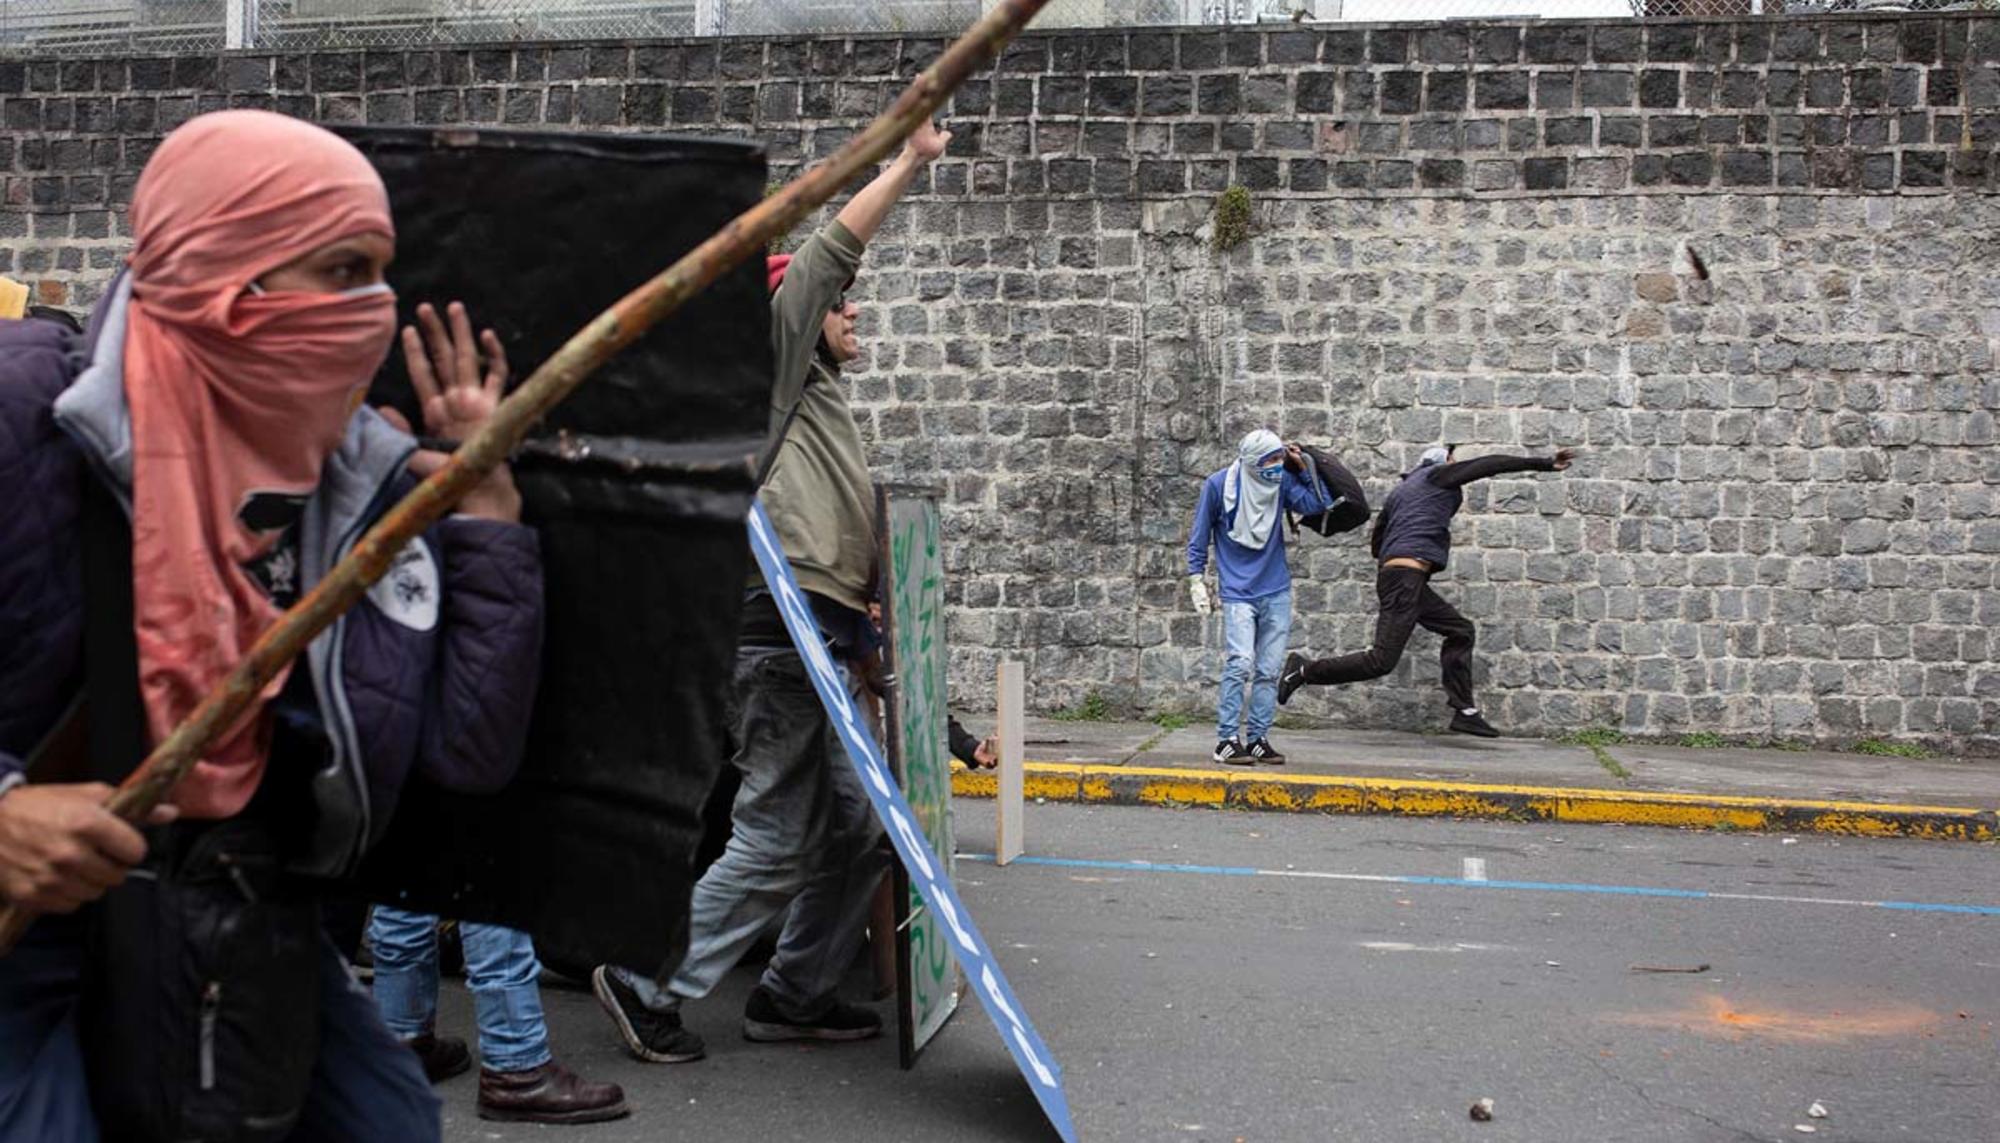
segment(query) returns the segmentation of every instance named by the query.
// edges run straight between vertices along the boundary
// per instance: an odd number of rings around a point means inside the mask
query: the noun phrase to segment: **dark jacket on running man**
[[[1451,547],[1450,522],[1462,505],[1464,484],[1517,471],[1556,471],[1555,458],[1494,455],[1466,461],[1422,466],[1408,473],[1386,497],[1376,519],[1371,539],[1371,552],[1378,561],[1409,557],[1427,562],[1433,572],[1446,569]]]

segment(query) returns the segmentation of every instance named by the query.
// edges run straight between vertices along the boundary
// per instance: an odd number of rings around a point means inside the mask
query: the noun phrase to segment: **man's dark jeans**
[[[692,894],[690,948],[665,989],[633,972],[613,970],[649,1007],[660,1011],[708,994],[778,916],[785,917],[775,953],[760,982],[792,1016],[805,1019],[827,1004],[864,938],[872,895],[889,863],[874,812],[795,649],[746,647],[737,650],[735,689],[739,705],[738,750],[732,762],[743,779],[732,810],[732,835],[724,853],[701,878]]]
[[[1420,626],[1443,637],[1441,653],[1442,682],[1454,710],[1473,709],[1472,660],[1475,643],[1475,626],[1429,586],[1430,573],[1410,567],[1380,567],[1377,580],[1378,616],[1372,645],[1366,650],[1334,658],[1316,660],[1305,667],[1305,681],[1310,684],[1342,684],[1387,676],[1396,667],[1415,628]]]

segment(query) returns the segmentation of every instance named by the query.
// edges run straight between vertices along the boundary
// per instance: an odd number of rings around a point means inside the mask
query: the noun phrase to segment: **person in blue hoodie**
[[[1303,516],[1331,509],[1331,498],[1297,445],[1286,446],[1275,432],[1262,428],[1243,437],[1236,461],[1205,480],[1186,551],[1190,598],[1196,613],[1207,617],[1215,608],[1205,576],[1211,544],[1215,551],[1224,625],[1226,654],[1219,705],[1215,761],[1241,765],[1284,763],[1284,756],[1269,743],[1268,732],[1276,713],[1278,682],[1290,634],[1292,615],[1291,581],[1281,520],[1285,510]],[[1246,683],[1250,692],[1246,716],[1244,703]]]

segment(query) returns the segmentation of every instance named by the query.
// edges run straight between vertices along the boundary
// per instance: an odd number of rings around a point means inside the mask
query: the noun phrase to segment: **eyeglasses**
[[[833,302],[830,307],[830,313],[837,314],[843,313],[847,304],[847,296],[843,291]]]

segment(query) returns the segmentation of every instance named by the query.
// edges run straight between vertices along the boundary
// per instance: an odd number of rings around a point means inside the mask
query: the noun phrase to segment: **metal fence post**
[[[259,0],[226,0],[224,36],[224,48],[231,50],[240,50],[255,46],[257,13]]]

